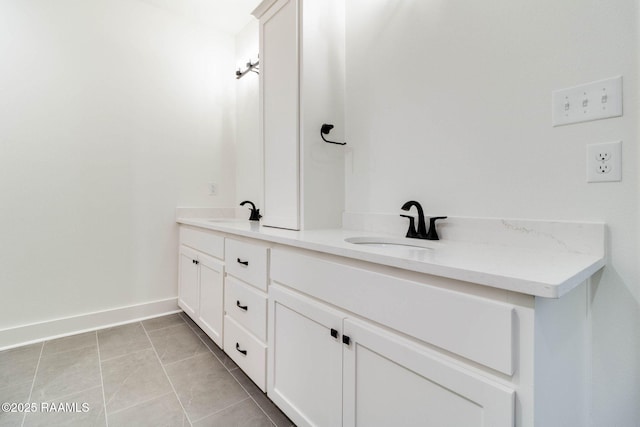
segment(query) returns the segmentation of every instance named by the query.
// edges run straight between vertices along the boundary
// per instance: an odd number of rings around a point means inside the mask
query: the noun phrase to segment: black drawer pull
[[[236,350],[242,354],[246,356],[247,355],[247,351],[245,350],[241,350],[239,344],[240,343],[236,343]]]
[[[338,332],[337,330],[332,328],[331,331],[331,335],[332,337],[337,339],[338,337]]]
[[[343,343],[348,346],[350,345],[351,340],[349,336],[343,335],[342,340]]]
[[[249,265],[249,262],[247,261],[243,261],[239,258],[237,258],[237,262],[240,264],[247,266]]]
[[[241,304],[239,300],[237,300],[236,304],[238,308],[242,309],[242,310],[246,311],[248,310],[248,306],[247,305],[243,306]]]

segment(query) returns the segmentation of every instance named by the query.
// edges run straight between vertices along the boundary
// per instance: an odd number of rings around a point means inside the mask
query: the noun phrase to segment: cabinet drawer
[[[267,248],[259,245],[243,242],[227,238],[225,242],[226,264],[228,273],[266,292],[267,288]]]
[[[509,375],[514,374],[514,310],[511,305],[475,296],[368,270],[338,262],[330,261],[287,250],[273,249],[271,256],[271,280],[285,285],[376,322]]]
[[[187,246],[220,259],[224,259],[224,238],[216,234],[209,232],[192,229],[182,226],[180,229],[180,244]]]
[[[262,341],[266,342],[266,332],[267,300],[266,296],[253,288],[228,275],[225,282],[225,309],[226,313]]]
[[[224,345],[225,351],[231,358],[256,384],[264,393],[266,390],[266,355],[267,347],[230,317],[227,315],[224,320]]]

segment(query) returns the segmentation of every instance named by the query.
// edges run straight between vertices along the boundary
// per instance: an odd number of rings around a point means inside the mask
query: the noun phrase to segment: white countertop
[[[427,241],[434,249],[425,250],[400,247],[396,248],[379,248],[345,242],[345,238],[364,236],[399,237],[366,231],[337,229],[294,231],[260,226],[254,222],[239,220],[213,220],[201,218],[177,218],[178,223],[261,240],[350,258],[432,275],[455,279],[541,297],[558,298],[582,283],[606,264],[603,253],[590,254],[574,251],[545,249],[449,240]]]

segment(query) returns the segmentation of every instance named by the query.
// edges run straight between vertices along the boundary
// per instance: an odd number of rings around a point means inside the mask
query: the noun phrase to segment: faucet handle
[[[445,219],[447,219],[446,215],[441,217],[431,217],[430,220],[430,224],[429,229],[427,233],[426,239],[429,240],[439,240],[439,237],[437,233],[436,224],[436,220]]]

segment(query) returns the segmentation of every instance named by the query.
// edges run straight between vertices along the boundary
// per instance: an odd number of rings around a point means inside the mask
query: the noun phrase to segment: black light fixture
[[[250,72],[255,72],[253,73],[259,74],[259,59],[255,61],[257,62],[252,62],[252,60],[249,60],[246,64],[246,68],[247,69],[243,70],[238,69],[235,73],[236,77],[236,79],[240,79],[241,78],[245,75]]]
[[[327,135],[334,127],[334,125],[330,124],[322,124],[320,132],[322,138],[325,142],[338,145],[346,145],[346,142],[341,143],[339,142],[330,141],[326,139],[325,139],[324,135]]]

